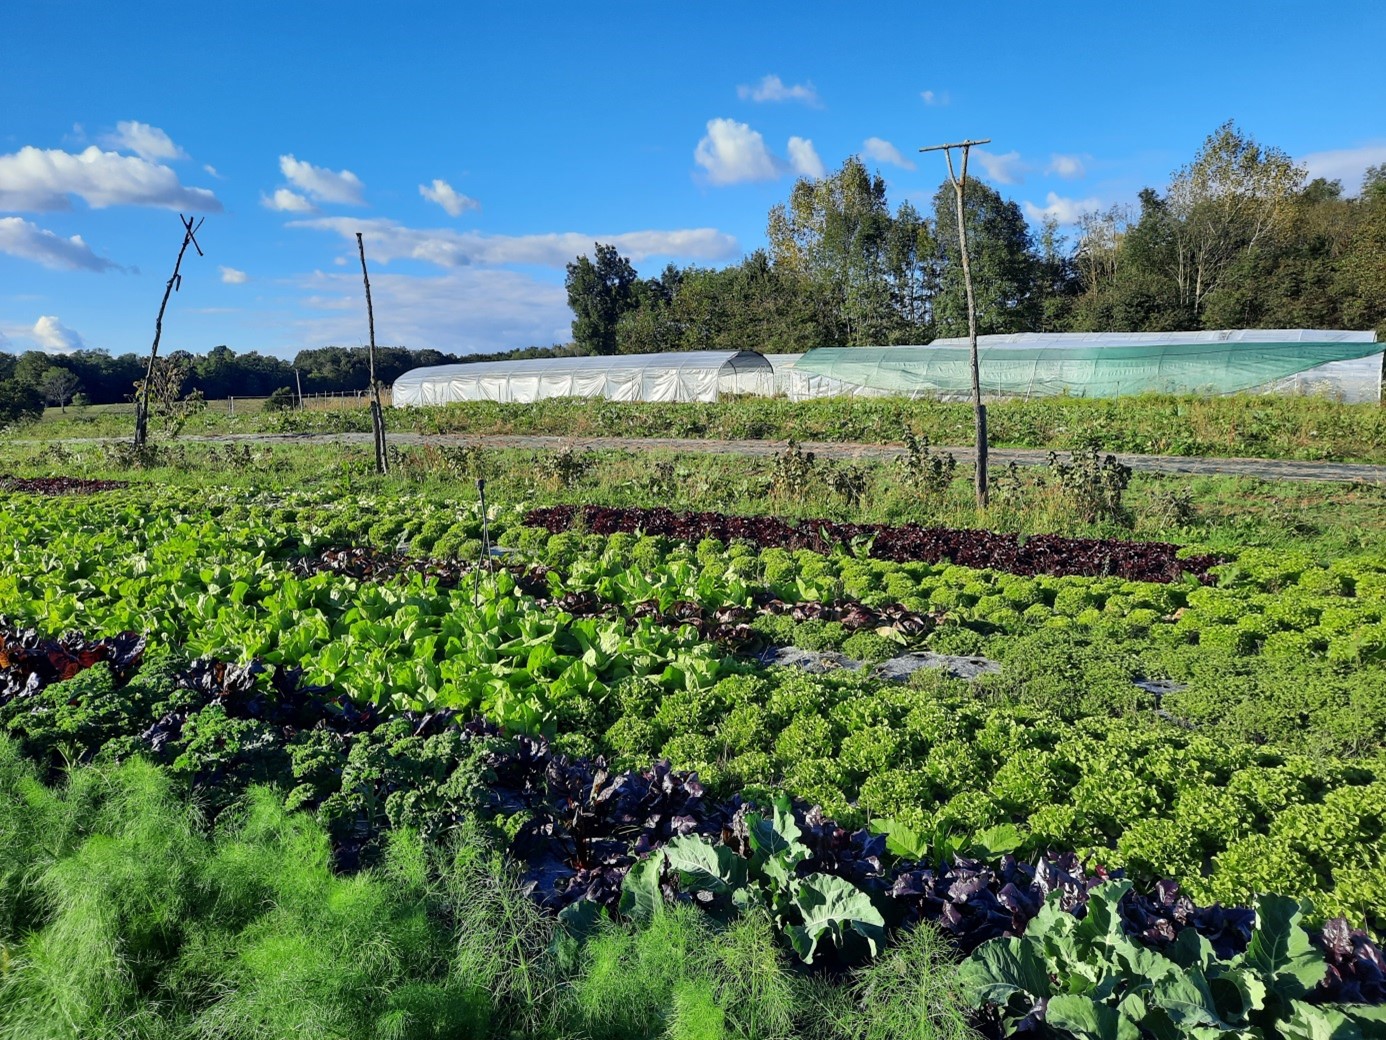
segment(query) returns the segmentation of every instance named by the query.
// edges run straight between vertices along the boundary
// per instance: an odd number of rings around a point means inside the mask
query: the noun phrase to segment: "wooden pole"
[[[363,273],[368,314],[369,342],[369,389],[372,396],[371,409],[376,458],[376,469],[379,474],[387,474],[388,464],[383,416],[375,370],[375,353],[376,349],[374,329],[373,310],[362,233],[356,234]]]
[[[990,143],[991,139],[969,140],[920,148],[921,152],[940,150],[945,152],[950,182],[955,192],[958,232],[964,278],[968,320],[972,392],[974,407],[975,453],[975,486],[977,507],[984,508],[988,505],[988,454],[986,410],[981,401],[975,301],[970,271],[970,260],[966,232],[964,199],[970,146]],[[961,176],[955,175],[951,149],[955,147],[962,149]]]
[[[172,275],[168,281],[156,319],[156,328],[145,376],[136,406],[136,419],[134,446],[138,451],[146,445],[149,404],[149,397],[162,330],[162,321],[171,293],[181,288],[180,266],[188,245],[192,244],[199,256],[204,255],[194,236],[206,218],[201,219],[194,225],[191,218],[185,218],[180,212],[179,217],[185,232]]]

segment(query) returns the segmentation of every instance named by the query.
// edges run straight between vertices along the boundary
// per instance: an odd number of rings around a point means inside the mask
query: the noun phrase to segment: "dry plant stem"
[[[357,232],[357,238],[362,268],[368,314],[369,340],[369,388],[372,396],[371,409],[377,472],[383,474],[388,473],[388,462],[383,414],[375,370],[375,354],[376,350],[372,302],[362,233]]]
[[[194,237],[206,218],[199,220],[195,226],[190,218],[186,218],[180,213],[180,220],[183,224],[185,233],[175,264],[174,270],[167,284],[156,319],[156,329],[136,411],[134,446],[137,450],[143,448],[147,440],[147,432],[150,388],[153,376],[162,329],[162,321],[171,293],[181,286],[180,266],[188,245],[192,244],[200,256],[204,255]]]

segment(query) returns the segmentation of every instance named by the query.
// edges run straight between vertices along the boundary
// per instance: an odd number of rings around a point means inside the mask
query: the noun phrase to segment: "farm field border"
[[[593,437],[545,435],[473,434],[432,434],[388,432],[387,442],[398,445],[474,446],[493,449],[550,450],[566,448],[605,451],[659,451],[692,454],[729,454],[756,457],[772,456],[784,450],[785,441],[639,437]],[[1241,457],[1195,457],[1113,453],[1118,461],[1136,471],[1174,475],[1210,475],[1254,477],[1254,479],[1386,484],[1386,464],[1346,463],[1326,461],[1298,461]],[[369,444],[371,435],[358,432],[324,433],[261,433],[191,434],[179,438],[179,444]],[[829,459],[891,461],[905,456],[906,448],[892,445],[813,441],[799,444],[801,449]],[[989,452],[992,465],[1044,466],[1049,461],[1050,449],[991,448]],[[931,447],[936,454],[951,454],[964,463],[973,449],[966,446]],[[117,442],[115,437],[63,438],[56,443],[79,445]],[[16,445],[50,443],[21,437],[9,442]]]

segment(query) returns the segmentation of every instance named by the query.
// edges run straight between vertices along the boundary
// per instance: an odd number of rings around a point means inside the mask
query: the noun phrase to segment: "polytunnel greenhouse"
[[[399,377],[393,385],[392,402],[395,406],[423,406],[482,400],[501,402],[529,403],[548,398],[577,397],[626,401],[713,402],[727,394],[772,394],[775,373],[763,355],[748,351],[701,351],[695,352],[549,358],[458,364],[415,369]]]
[[[1322,394],[1347,402],[1380,401],[1384,349],[1372,332],[1308,330],[1231,330],[1173,333],[1029,333],[978,337],[981,394],[993,398],[1057,396],[1113,397],[1145,393],[1220,394],[1247,392]],[[971,397],[970,352],[967,337],[935,340],[927,346],[820,348],[807,353],[788,371],[788,397],[798,400],[841,395],[926,397],[963,400]]]

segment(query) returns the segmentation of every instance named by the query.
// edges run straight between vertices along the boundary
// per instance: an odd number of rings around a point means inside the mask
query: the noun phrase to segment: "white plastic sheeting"
[[[773,368],[773,394],[789,394],[793,371],[795,363],[805,355],[802,353],[768,353],[763,355]]]
[[[1043,396],[1056,393],[1107,396],[1125,392],[1120,371],[1136,377],[1138,368],[1150,369],[1150,357],[1179,355],[1180,364],[1170,364],[1169,386],[1160,387],[1133,377],[1131,390],[1162,389],[1168,392],[1230,392],[1319,394],[1349,403],[1381,401],[1385,344],[1377,346],[1374,332],[1334,330],[1213,330],[1194,332],[1152,333],[1024,333],[978,337],[983,398]],[[804,362],[789,371],[787,394],[795,400],[832,396],[927,396],[945,399],[971,399],[965,375],[967,337],[936,339],[926,347],[830,349],[810,352]],[[1246,373],[1267,369],[1272,353],[1280,369],[1275,378],[1260,383],[1245,378]],[[943,388],[937,374],[915,365],[952,370],[954,387]],[[1295,344],[1302,344],[1303,369],[1292,372]],[[1359,355],[1315,364],[1325,354]],[[1033,363],[1019,361],[1033,350]]]
[[[760,354],[747,351],[701,351],[655,354],[546,358],[438,366],[411,370],[398,378],[392,388],[392,402],[395,407],[439,405],[453,402],[486,400],[509,403],[529,403],[548,398],[581,397],[627,401],[714,402],[723,394],[770,394],[773,390],[773,366]]]

